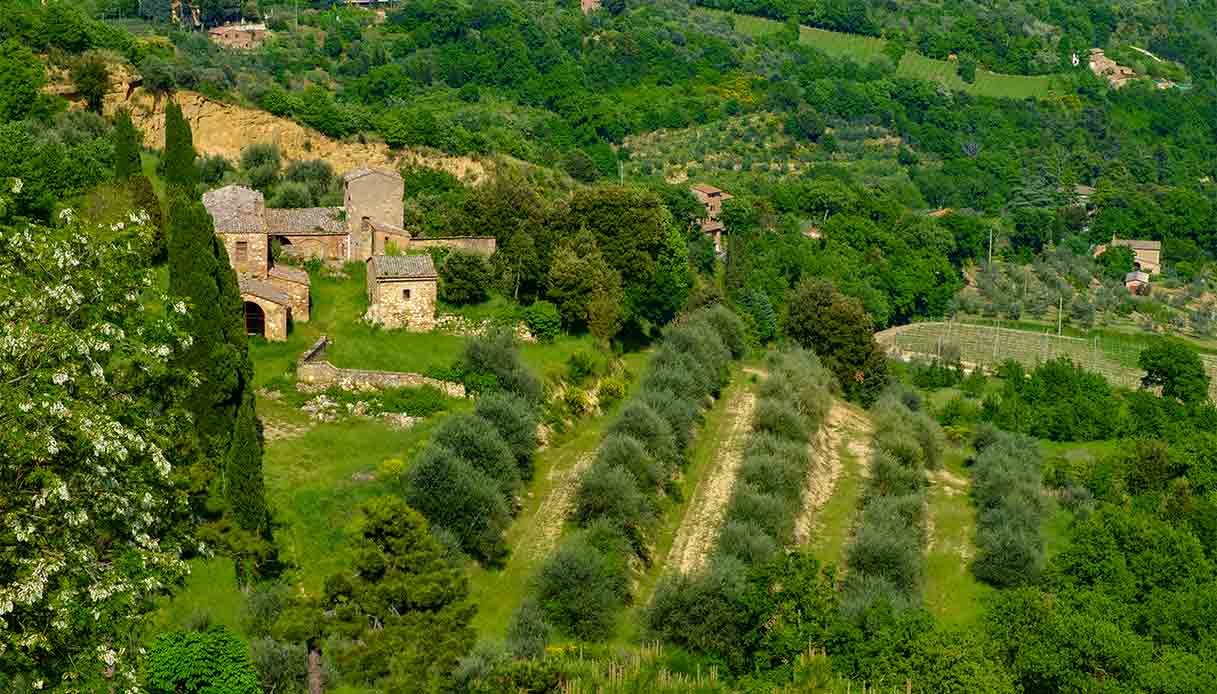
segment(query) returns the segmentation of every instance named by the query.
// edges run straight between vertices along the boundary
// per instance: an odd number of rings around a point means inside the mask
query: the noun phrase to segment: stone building
[[[369,258],[366,278],[368,298],[368,320],[388,328],[405,328],[412,331],[429,331],[435,326],[435,308],[437,296],[437,274],[430,255],[377,255]]]
[[[1160,274],[1161,270],[1161,242],[1146,240],[1120,239],[1113,236],[1112,240],[1107,244],[1098,244],[1092,251],[1092,256],[1097,257],[1112,247],[1126,247],[1132,249],[1134,256],[1134,264],[1137,270],[1152,276]]]
[[[344,262],[355,260],[369,262],[378,257],[400,257],[395,254],[435,247],[444,247],[487,255],[495,253],[495,237],[415,237],[402,227],[404,216],[404,182],[395,171],[362,167],[345,174],[344,206],[292,209],[267,209],[262,193],[243,186],[231,185],[204,193],[203,201],[227,250],[231,263],[241,279],[243,292],[248,281],[259,281],[258,293],[249,292],[267,318],[259,321],[257,311],[247,305],[247,327],[251,333],[265,334],[268,339],[286,339],[286,327],[280,331],[264,304],[281,302],[287,320],[307,321],[309,317],[309,278],[305,271],[273,263],[275,247],[283,257]],[[427,272],[416,266],[417,278],[392,273],[418,261],[388,260],[381,263],[383,283],[430,282],[430,287],[402,287],[421,299],[408,303],[399,297],[383,307],[372,306],[372,299],[382,296],[372,291],[369,278],[370,317],[385,316],[380,322],[391,327],[407,326],[413,330],[427,330],[434,324],[435,268],[427,256]]]
[[[712,237],[716,253],[722,253],[721,237],[725,227],[719,219],[722,209],[722,204],[727,200],[732,199],[732,195],[713,186],[705,184],[697,184],[691,187],[692,192],[705,209],[705,216],[698,221],[703,232]]]
[[[246,50],[257,48],[269,35],[266,24],[257,23],[247,23],[245,24],[230,24],[216,27],[209,30],[208,34],[212,41],[218,45],[231,49]]]
[[[1100,48],[1091,48],[1088,64],[1091,71],[1097,76],[1107,80],[1112,88],[1118,89],[1139,76],[1132,68],[1120,65],[1110,58],[1106,56],[1104,50]]]

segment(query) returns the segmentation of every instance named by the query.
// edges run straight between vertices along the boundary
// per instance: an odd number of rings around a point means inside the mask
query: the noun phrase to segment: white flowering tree
[[[146,214],[131,215],[130,223],[91,229],[65,210],[56,229],[3,226],[4,201],[0,200],[0,690],[42,689],[69,692],[138,692],[139,635],[153,599],[186,574],[180,548],[190,545],[189,524],[181,522],[184,501],[172,482],[172,458],[190,424],[176,403],[188,382],[169,365],[172,355],[191,339],[177,325],[187,307],[173,304],[168,311],[146,309],[140,298],[153,285],[139,250],[150,230]]]

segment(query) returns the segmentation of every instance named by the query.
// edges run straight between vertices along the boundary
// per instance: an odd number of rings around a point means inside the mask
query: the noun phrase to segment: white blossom
[[[23,189],[23,183],[22,179],[18,178],[13,178],[12,181],[11,192],[14,194],[20,194]]]
[[[62,385],[68,381],[69,377],[67,373],[61,372],[56,372],[52,378],[53,382],[57,385]]]

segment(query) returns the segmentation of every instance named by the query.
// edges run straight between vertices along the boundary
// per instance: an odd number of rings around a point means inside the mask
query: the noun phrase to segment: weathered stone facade
[[[365,219],[387,226],[400,227],[404,218],[404,183],[400,175],[393,171],[365,168],[354,169],[345,175],[345,206],[347,227],[350,234],[350,259],[368,260],[374,254],[370,227],[364,224]]]
[[[368,305],[367,320],[388,328],[404,328],[408,330],[421,332],[433,330],[435,323],[435,309],[437,297],[437,275],[429,255],[412,256],[375,256],[368,262],[367,281]]]
[[[301,355],[297,362],[296,373],[298,382],[323,385],[336,384],[346,388],[372,387],[371,388],[432,386],[452,397],[463,398],[467,396],[463,384],[431,378],[417,373],[379,371],[356,369],[344,369],[336,367],[324,358],[324,352],[330,341],[323,335],[312,347]]]
[[[447,248],[487,256],[492,255],[496,250],[496,239],[492,236],[471,236],[467,237],[415,237],[411,238],[407,247],[410,251],[431,248]]]
[[[301,269],[282,266],[273,266],[268,270],[267,280],[274,283],[275,287],[290,299],[291,319],[298,322],[308,322],[310,317],[310,285],[308,273]]]
[[[247,290],[247,286],[242,286],[242,298],[245,305],[245,314],[246,330],[248,334],[261,334],[269,341],[279,342],[286,341],[288,330],[288,318],[289,308],[285,305]]]
[[[218,235],[225,247],[230,263],[239,275],[261,276],[266,274],[269,266],[269,248],[267,244],[267,236],[263,233],[227,233]]]

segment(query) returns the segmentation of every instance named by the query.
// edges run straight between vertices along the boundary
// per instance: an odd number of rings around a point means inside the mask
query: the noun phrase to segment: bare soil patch
[[[703,566],[712,552],[725,518],[726,508],[734,488],[756,405],[756,395],[750,391],[742,391],[728,404],[729,426],[716,459],[715,467],[700,483],[694,493],[693,498],[678,530],[669,555],[668,567],[687,573],[695,572]]]
[[[583,475],[593,461],[596,452],[592,451],[580,455],[575,464],[564,470],[551,470],[548,478],[556,483],[538,509],[536,519],[519,545],[519,550],[535,560],[545,557],[555,548],[564,524],[572,509],[576,493]]]
[[[797,545],[804,545],[810,540],[815,529],[818,512],[831,497],[843,472],[844,465],[840,454],[842,442],[849,436],[848,447],[852,455],[858,456],[864,467],[868,461],[872,428],[868,419],[848,405],[840,401],[834,401],[825,422],[809,447],[810,463],[813,467],[804,490],[802,512],[796,520],[794,540]]]

